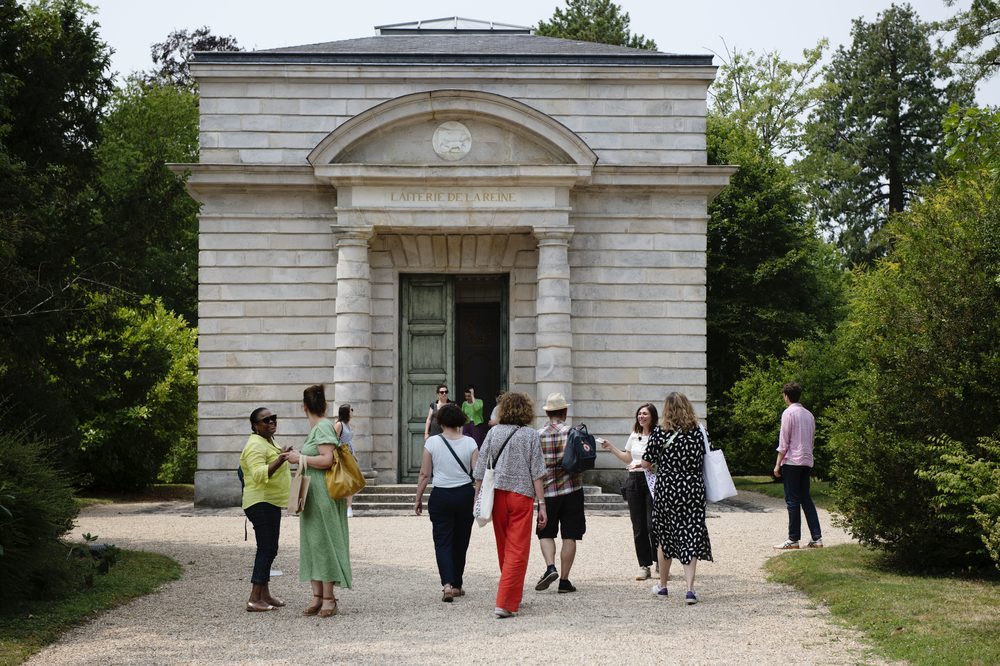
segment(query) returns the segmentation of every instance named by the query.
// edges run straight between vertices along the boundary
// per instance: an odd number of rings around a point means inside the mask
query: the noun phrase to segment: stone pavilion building
[[[200,163],[186,166],[191,194],[201,203],[199,291],[199,431],[196,503],[213,505],[238,504],[239,487],[234,470],[249,431],[248,414],[259,405],[279,413],[278,441],[299,446],[308,428],[300,406],[303,387],[323,381],[333,404],[352,403],[359,461],[383,483],[415,482],[422,450],[424,422],[438,382],[447,384],[458,401],[466,384],[474,384],[489,413],[497,390],[523,390],[541,404],[548,393],[561,390],[572,404],[569,418],[622,445],[641,402],[660,403],[671,389],[686,392],[704,417],[706,394],[706,232],[708,203],[725,186],[734,168],[706,165],[706,91],[715,74],[711,56],[671,54],[535,36],[529,29],[461,19],[381,26],[378,36],[262,51],[198,53],[192,67],[201,92]],[[599,465],[619,469],[619,463],[602,453]]]

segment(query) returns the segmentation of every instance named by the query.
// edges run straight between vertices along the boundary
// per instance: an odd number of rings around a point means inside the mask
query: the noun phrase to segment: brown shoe
[[[314,599],[321,599],[320,603],[317,603],[309,606],[302,611],[302,615],[309,616],[317,615],[321,608],[323,597],[320,595],[316,595],[312,595]]]
[[[337,615],[338,614],[337,601],[335,597],[330,598],[322,597],[323,602],[329,601],[333,601],[333,607],[328,609],[322,607],[317,613],[317,617],[325,618]]]

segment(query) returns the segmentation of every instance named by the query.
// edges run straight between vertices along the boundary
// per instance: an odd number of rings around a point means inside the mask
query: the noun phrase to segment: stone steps
[[[416,488],[416,484],[369,485],[354,497],[352,506],[355,515],[397,515],[412,514]],[[628,514],[628,507],[619,494],[604,493],[599,486],[584,486],[585,504],[587,511],[602,514]],[[424,501],[425,507],[432,487],[428,485]]]

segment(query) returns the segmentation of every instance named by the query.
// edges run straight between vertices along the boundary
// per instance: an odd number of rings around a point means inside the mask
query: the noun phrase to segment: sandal
[[[338,600],[334,597],[329,598],[325,597],[321,597],[323,602],[328,601],[333,601],[333,608],[329,609],[325,609],[321,608],[317,613],[317,616],[324,618],[333,616],[338,614],[337,601]]]
[[[457,595],[457,591],[449,584],[443,588],[442,593],[442,602],[451,603]]]
[[[275,610],[277,610],[277,607],[268,603],[264,602],[250,602],[248,601],[246,605],[246,612],[265,612]],[[264,605],[257,605],[262,604]]]
[[[323,598],[321,595],[317,595],[313,594],[312,597],[321,599],[321,602],[318,604],[311,605],[303,610],[302,614],[306,616],[310,616],[317,615],[321,608]]]

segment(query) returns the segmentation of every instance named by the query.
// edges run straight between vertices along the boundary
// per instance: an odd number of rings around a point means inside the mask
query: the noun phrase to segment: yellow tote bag
[[[325,473],[325,483],[330,499],[342,499],[356,494],[366,486],[366,482],[355,457],[351,452],[347,444],[341,444],[334,448],[333,464]]]

